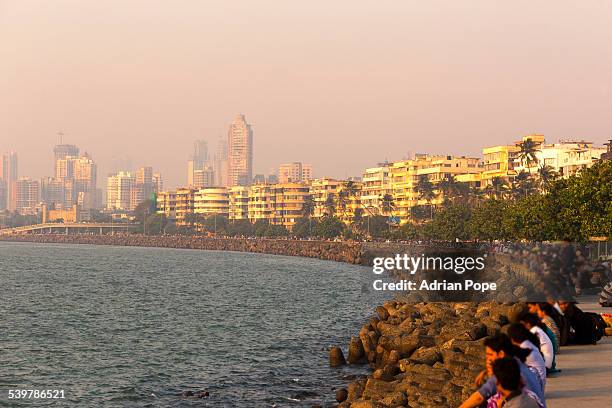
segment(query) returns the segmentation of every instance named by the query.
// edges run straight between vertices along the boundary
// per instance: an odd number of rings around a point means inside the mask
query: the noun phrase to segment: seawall
[[[0,241],[46,243],[103,245],[122,246],[155,247],[188,249],[231,251],[261,253],[279,255],[307,257],[354,264],[367,264],[368,260],[363,256],[364,252],[361,243],[353,242],[318,241],[254,238],[217,238],[194,236],[160,236],[126,235],[44,234],[23,235],[10,235],[0,236]]]

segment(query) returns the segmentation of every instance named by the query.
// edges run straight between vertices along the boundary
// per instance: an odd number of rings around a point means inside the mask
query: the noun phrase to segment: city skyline
[[[314,1],[299,7],[283,2],[264,2],[257,8],[208,1],[186,2],[179,8],[163,3],[130,2],[131,6],[62,0],[47,4],[25,1],[0,2],[0,95],[0,150],[19,152],[23,174],[42,178],[52,164],[48,153],[59,141],[58,132],[64,132],[63,140],[91,153],[102,176],[120,169],[119,162],[155,166],[173,187],[185,182],[185,160],[194,140],[206,139],[210,145],[227,134],[227,128],[236,112],[245,112],[254,130],[254,173],[265,173],[285,162],[297,161],[312,164],[318,174],[341,178],[355,175],[376,161],[400,159],[411,152],[478,154],[481,147],[533,133],[544,133],[549,140],[583,138],[602,145],[612,134],[609,112],[612,101],[612,51],[608,45],[612,30],[608,22],[612,7],[608,2],[559,3],[551,1],[496,4],[480,0],[470,8],[451,2],[393,2],[382,4]]]

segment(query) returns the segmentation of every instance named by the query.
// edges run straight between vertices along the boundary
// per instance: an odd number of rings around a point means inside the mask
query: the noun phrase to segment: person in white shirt
[[[535,373],[536,373],[541,382],[543,390],[546,383],[546,365],[542,354],[539,348],[539,340],[537,336],[529,331],[526,327],[519,323],[514,323],[509,326],[508,331],[508,335],[514,345],[526,349],[530,349],[531,353],[526,357],[525,364]]]
[[[554,346],[552,341],[544,329],[542,328],[543,324],[537,315],[529,313],[521,317],[521,322],[529,331],[537,336],[540,343],[539,348],[543,356],[546,367],[548,370],[552,369],[555,361]]]

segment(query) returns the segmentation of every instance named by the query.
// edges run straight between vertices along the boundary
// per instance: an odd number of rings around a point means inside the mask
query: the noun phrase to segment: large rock
[[[384,321],[388,319],[389,317],[390,316],[388,311],[382,306],[377,306],[375,310],[379,317],[381,321]]]
[[[381,400],[382,404],[388,407],[398,407],[405,406],[405,405],[407,401],[406,395],[402,392],[393,392]]]
[[[429,366],[432,366],[442,358],[438,347],[421,347],[412,354],[409,359],[412,362],[419,364],[425,364]]]
[[[345,359],[342,351],[340,347],[335,346],[330,349],[329,356],[330,367],[336,367],[341,366],[346,364],[346,360]]]
[[[366,362],[366,356],[362,341],[359,337],[352,337],[349,345],[348,354],[348,362],[351,364],[360,364]]]
[[[358,399],[362,396],[364,389],[365,389],[366,379],[359,379],[349,384],[348,389],[348,395],[347,400],[350,401],[354,401]]]
[[[379,400],[383,399],[386,395],[391,393],[394,389],[394,384],[380,379],[369,378],[366,383],[362,396],[362,397],[366,399]]]
[[[348,393],[347,389],[343,388],[336,390],[336,401],[340,403],[348,399]]]
[[[396,335],[392,336],[384,336],[379,339],[379,345],[388,351],[395,350],[399,352],[400,356],[409,356],[418,348],[419,344],[419,340],[417,337],[410,335]]]

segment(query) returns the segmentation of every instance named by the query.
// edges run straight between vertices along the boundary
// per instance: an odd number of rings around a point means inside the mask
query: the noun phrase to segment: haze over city
[[[207,140],[212,151],[218,138],[227,136],[228,126],[238,112],[245,114],[254,131],[254,173],[268,173],[283,162],[300,161],[312,164],[316,176],[359,176],[364,168],[386,159],[399,160],[410,152],[448,153],[481,156],[482,146],[509,143],[535,131],[549,139],[586,139],[600,145],[612,136],[610,113],[612,90],[611,3],[600,1],[570,2],[464,2],[442,1],[295,2],[261,1],[258,7],[247,7],[247,2],[203,1],[168,2],[154,1],[63,1],[45,2],[0,0],[0,151],[18,151],[20,174],[36,178],[54,173],[53,146],[59,143],[59,132],[64,132],[63,142],[75,144],[92,155],[99,166],[99,185],[103,187],[105,176],[123,162],[131,162],[133,168],[149,164],[162,173],[168,188],[186,183],[186,163],[196,139]]]

